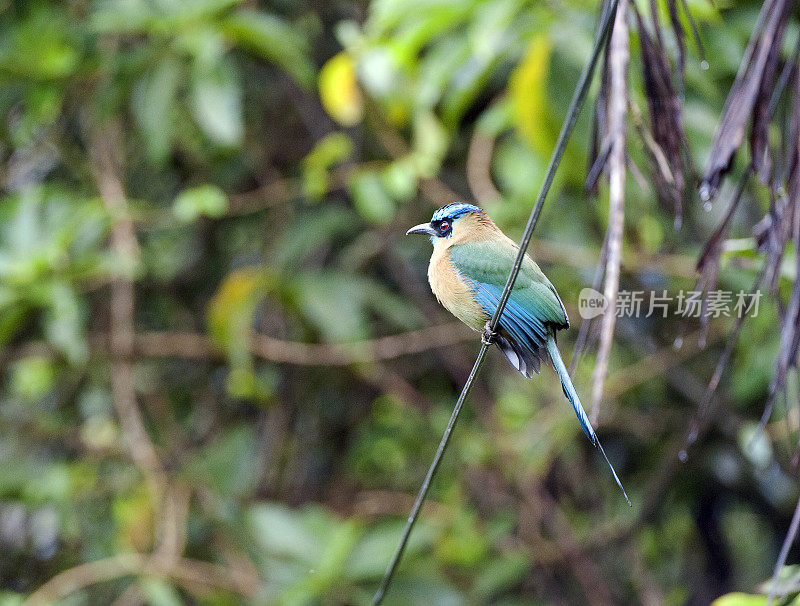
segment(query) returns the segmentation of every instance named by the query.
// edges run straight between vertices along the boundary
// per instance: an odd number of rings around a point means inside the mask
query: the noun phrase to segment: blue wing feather
[[[521,267],[517,280],[501,316],[498,326],[498,334],[504,338],[497,341],[498,346],[510,362],[520,373],[529,378],[540,369],[541,362],[548,359],[546,344],[549,332],[569,326],[564,308],[553,287],[532,259],[526,256]],[[517,248],[510,240],[502,240],[466,242],[453,245],[448,249],[453,267],[470,288],[476,301],[488,316],[495,314],[509,272],[516,256]]]
[[[542,350],[546,343],[547,337],[547,329],[542,321],[532,314],[527,312],[515,299],[512,290],[512,295],[508,300],[500,318],[499,327],[506,331],[520,350],[519,352],[533,370],[538,373],[540,361],[543,357]],[[465,281],[472,288],[477,301],[488,315],[492,316],[497,308],[502,290],[494,285],[476,281],[465,277]],[[530,373],[517,368],[527,376],[532,376]]]

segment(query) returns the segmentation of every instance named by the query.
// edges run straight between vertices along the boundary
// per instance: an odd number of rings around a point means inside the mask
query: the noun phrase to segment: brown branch
[[[475,199],[481,204],[489,203],[499,199],[501,195],[494,185],[492,180],[490,166],[495,143],[495,137],[481,132],[480,129],[476,128],[471,139],[466,160],[466,178],[471,192]]]
[[[232,194],[228,194],[228,210],[225,214],[226,217],[236,217],[259,212],[268,208],[282,204],[304,195],[302,179],[278,178],[251,191]],[[358,164],[346,164],[338,167],[330,172],[327,193],[333,192],[346,186],[348,180],[355,171],[366,169],[377,169],[385,166],[386,162],[365,162]]]
[[[77,590],[90,585],[115,579],[142,571],[146,567],[147,558],[141,554],[129,553],[110,557],[105,559],[79,565],[60,573],[53,577],[43,585],[26,600],[25,606],[44,606],[64,597]]]
[[[611,150],[609,157],[609,216],[606,273],[604,296],[609,303],[602,320],[598,355],[592,378],[592,402],[590,419],[593,424],[597,423],[604,384],[607,373],[616,317],[616,303],[619,285],[622,241],[624,225],[624,204],[626,169],[626,125],[627,75],[629,56],[629,34],[627,20],[627,0],[621,0],[616,15],[609,48],[609,72],[610,76],[608,125]]]
[[[137,553],[126,553],[79,565],[57,574],[27,598],[24,606],[45,606],[61,599],[73,592],[91,585],[133,575],[137,576],[148,575],[171,578],[183,583],[190,583],[209,588],[219,588],[249,597],[255,596],[258,585],[258,578],[247,572],[236,568],[227,568],[205,562],[183,558],[178,559],[170,566],[165,567],[162,560]]]
[[[186,586],[198,586],[204,588],[219,588],[251,598],[255,596],[260,582],[254,570],[249,567],[229,566],[221,566],[204,561],[182,558],[169,570],[167,575]],[[158,574],[158,561],[153,561],[154,566],[150,566],[143,572],[147,574]]]
[[[251,191],[233,194],[228,194],[228,210],[225,216],[239,216],[258,212],[267,208],[284,203],[301,194],[301,188],[299,180],[286,178],[278,178]]]
[[[191,583],[207,583],[213,571],[196,572],[197,566],[180,566],[180,557],[185,548],[190,489],[180,484],[170,485],[155,448],[148,434],[136,397],[133,366],[135,350],[135,294],[133,279],[123,272],[111,282],[109,350],[111,354],[111,385],[113,400],[131,456],[144,475],[148,485],[157,521],[156,549],[152,557],[136,556],[111,561],[109,566],[79,566],[50,580],[30,600],[36,605],[36,595],[46,603],[49,590],[73,591],[76,584],[97,582],[91,580],[124,576],[131,567],[137,567],[152,574],[170,570],[176,579]],[[111,124],[103,134],[92,132],[90,140],[90,153],[93,173],[102,199],[109,213],[115,220],[111,234],[111,246],[129,272],[140,255],[134,224],[128,213],[119,158],[121,145],[118,124]],[[213,585],[230,586],[227,574],[223,574]]]
[[[280,340],[263,334],[251,335],[250,353],[256,357],[274,362],[301,365],[343,366],[389,360],[430,350],[448,347],[475,337],[461,323],[451,322],[446,324],[360,342],[337,344],[315,344]],[[207,336],[202,334],[163,331],[134,334],[133,354],[137,356],[208,360],[225,360],[225,353],[215,346]],[[36,341],[19,348],[10,348],[4,352],[4,359],[15,359],[32,355],[55,357],[56,353],[48,343]],[[93,333],[88,338],[91,348],[101,353],[111,351],[109,334]]]
[[[148,435],[136,399],[132,362],[134,351],[134,287],[131,277],[120,274],[112,280],[110,307],[110,349],[112,357],[111,382],[113,401],[133,460],[145,475],[153,495],[154,506],[157,511],[167,482],[155,449]],[[102,199],[109,213],[115,220],[111,234],[111,245],[123,264],[133,264],[138,257],[139,251],[133,223],[128,215],[119,162],[119,125],[111,124],[103,133],[95,132],[91,134],[90,153],[93,174]]]
[[[473,334],[466,330],[458,323],[450,323],[401,334],[383,337],[372,340],[345,344],[313,344],[285,341],[261,334],[251,335],[250,351],[254,356],[275,362],[302,365],[316,365],[339,366],[393,359],[401,356],[420,353],[430,349],[445,347],[473,338]],[[136,354],[148,357],[172,357],[192,359],[224,358],[224,354],[213,346],[209,338],[203,334],[171,332],[150,332],[137,334],[133,343]],[[105,340],[96,337],[92,340],[100,346]]]
[[[641,110],[635,101],[628,99],[628,106],[631,116],[631,120],[644,146],[644,151],[650,158],[654,166],[656,167],[665,183],[671,185],[675,185],[675,178],[669,164],[669,162],[661,146],[656,142],[651,133],[645,125]]]
[[[159,542],[153,557],[166,566],[172,566],[184,552],[186,544],[188,519],[191,491],[188,487],[179,482],[173,482],[168,487],[163,499],[162,508],[158,531]]]

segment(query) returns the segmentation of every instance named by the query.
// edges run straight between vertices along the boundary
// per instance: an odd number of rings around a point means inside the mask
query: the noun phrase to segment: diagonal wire
[[[616,13],[619,0],[606,0],[602,10],[591,56],[580,76],[563,124],[547,167],[545,178],[526,225],[519,247],[518,253],[489,326],[491,332],[495,331],[516,279],[546,198],[563,155],[570,136],[586,97],[595,68],[611,29]],[[408,518],[400,541],[380,585],[373,598],[373,606],[381,603],[391,583],[433,479],[440,463],[463,404],[471,389],[488,351],[489,344],[483,342],[469,376],[459,396],[449,421]]]

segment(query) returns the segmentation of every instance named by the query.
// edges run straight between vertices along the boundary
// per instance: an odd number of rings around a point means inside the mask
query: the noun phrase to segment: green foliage
[[[178,220],[184,223],[190,223],[197,220],[201,216],[216,218],[223,216],[227,208],[227,200],[225,195],[219,187],[212,185],[204,185],[188,189],[179,193],[175,200],[173,207],[173,213]]]
[[[778,606],[797,606],[800,602],[800,588],[797,584],[798,574],[798,565],[783,566],[778,572],[777,579],[777,590],[774,594],[772,602]],[[770,590],[773,586],[773,579],[771,578],[758,585],[759,594],[755,594],[740,592],[735,592],[723,595],[713,602],[713,606],[761,606],[769,603]]]
[[[151,554],[166,542],[180,542],[178,556],[210,566],[188,580],[169,568],[121,574],[71,591],[59,604],[111,604],[123,594],[153,604],[366,604],[396,547],[410,505],[476,350],[429,294],[424,276],[429,244],[402,235],[455,195],[481,204],[513,238],[519,235],[538,189],[574,83],[590,49],[596,4],[574,0],[556,6],[524,0],[380,0],[330,3],[223,0],[0,1],[0,604],[16,606],[60,571],[132,552]],[[797,417],[779,402],[765,434],[755,431],[779,346],[778,307],[764,296],[758,317],[749,319],[721,384],[723,420],[710,423],[682,467],[671,462],[722,348],[731,319],[713,320],[707,350],[674,350],[672,342],[698,328],[692,320],[619,322],[610,368],[614,392],[600,411],[599,433],[636,503],[632,514],[621,502],[601,462],[581,434],[550,368],[532,382],[522,380],[493,352],[463,414],[386,604],[497,604],[592,603],[599,582],[616,603],[712,601],[724,606],[766,603],[765,585],[797,495],[788,464],[797,442]],[[583,112],[542,218],[534,248],[572,316],[574,326],[559,342],[566,357],[577,333],[576,294],[591,281],[607,220],[604,185],[595,204],[584,192],[591,112]],[[724,203],[706,212],[689,200],[685,228],[675,233],[671,216],[629,173],[622,288],[687,289],[701,241],[716,228]],[[711,66],[703,71],[689,40],[683,109],[692,156],[704,162],[722,104],[750,34],[758,2],[729,5],[691,0]],[[725,249],[720,289],[748,289],[759,266],[754,241],[737,214]],[[120,356],[110,330],[127,311],[116,287],[131,282],[134,353]],[[118,392],[129,363],[141,426],[133,431]],[[638,41],[633,33],[630,75],[632,104],[645,109]],[[579,393],[588,394],[593,358],[587,355],[574,374]],[[777,287],[785,302],[795,272],[791,247]],[[401,333],[444,325],[445,344]],[[630,125],[630,162],[643,169],[648,161]],[[742,208],[765,210],[768,198],[748,189]],[[133,250],[119,250],[127,229],[134,232]],[[351,351],[376,361],[343,364]],[[782,582],[796,578],[796,567],[785,567]],[[781,604],[799,601],[793,588]],[[798,401],[794,377],[788,401]]]
[[[321,199],[328,191],[330,187],[329,171],[332,167],[348,158],[353,153],[353,144],[349,137],[342,133],[334,133],[323,138],[316,144],[314,148],[303,160],[303,181],[304,193],[311,199]]]
[[[268,60],[273,62],[288,73],[303,87],[310,88],[314,81],[315,69],[309,58],[308,42],[299,30],[276,16],[257,11],[241,10],[227,17],[221,24],[222,30],[232,42],[249,49]]]

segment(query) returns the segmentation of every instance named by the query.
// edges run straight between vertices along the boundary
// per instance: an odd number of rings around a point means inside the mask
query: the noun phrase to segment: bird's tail
[[[564,393],[567,398],[572,405],[577,416],[581,427],[586,435],[594,446],[598,448],[606,461],[616,482],[630,507],[631,503],[621,483],[613,466],[609,460],[594,430],[591,425],[559,352],[554,336],[552,332],[548,332],[547,342],[546,346],[554,367],[560,379]]]

